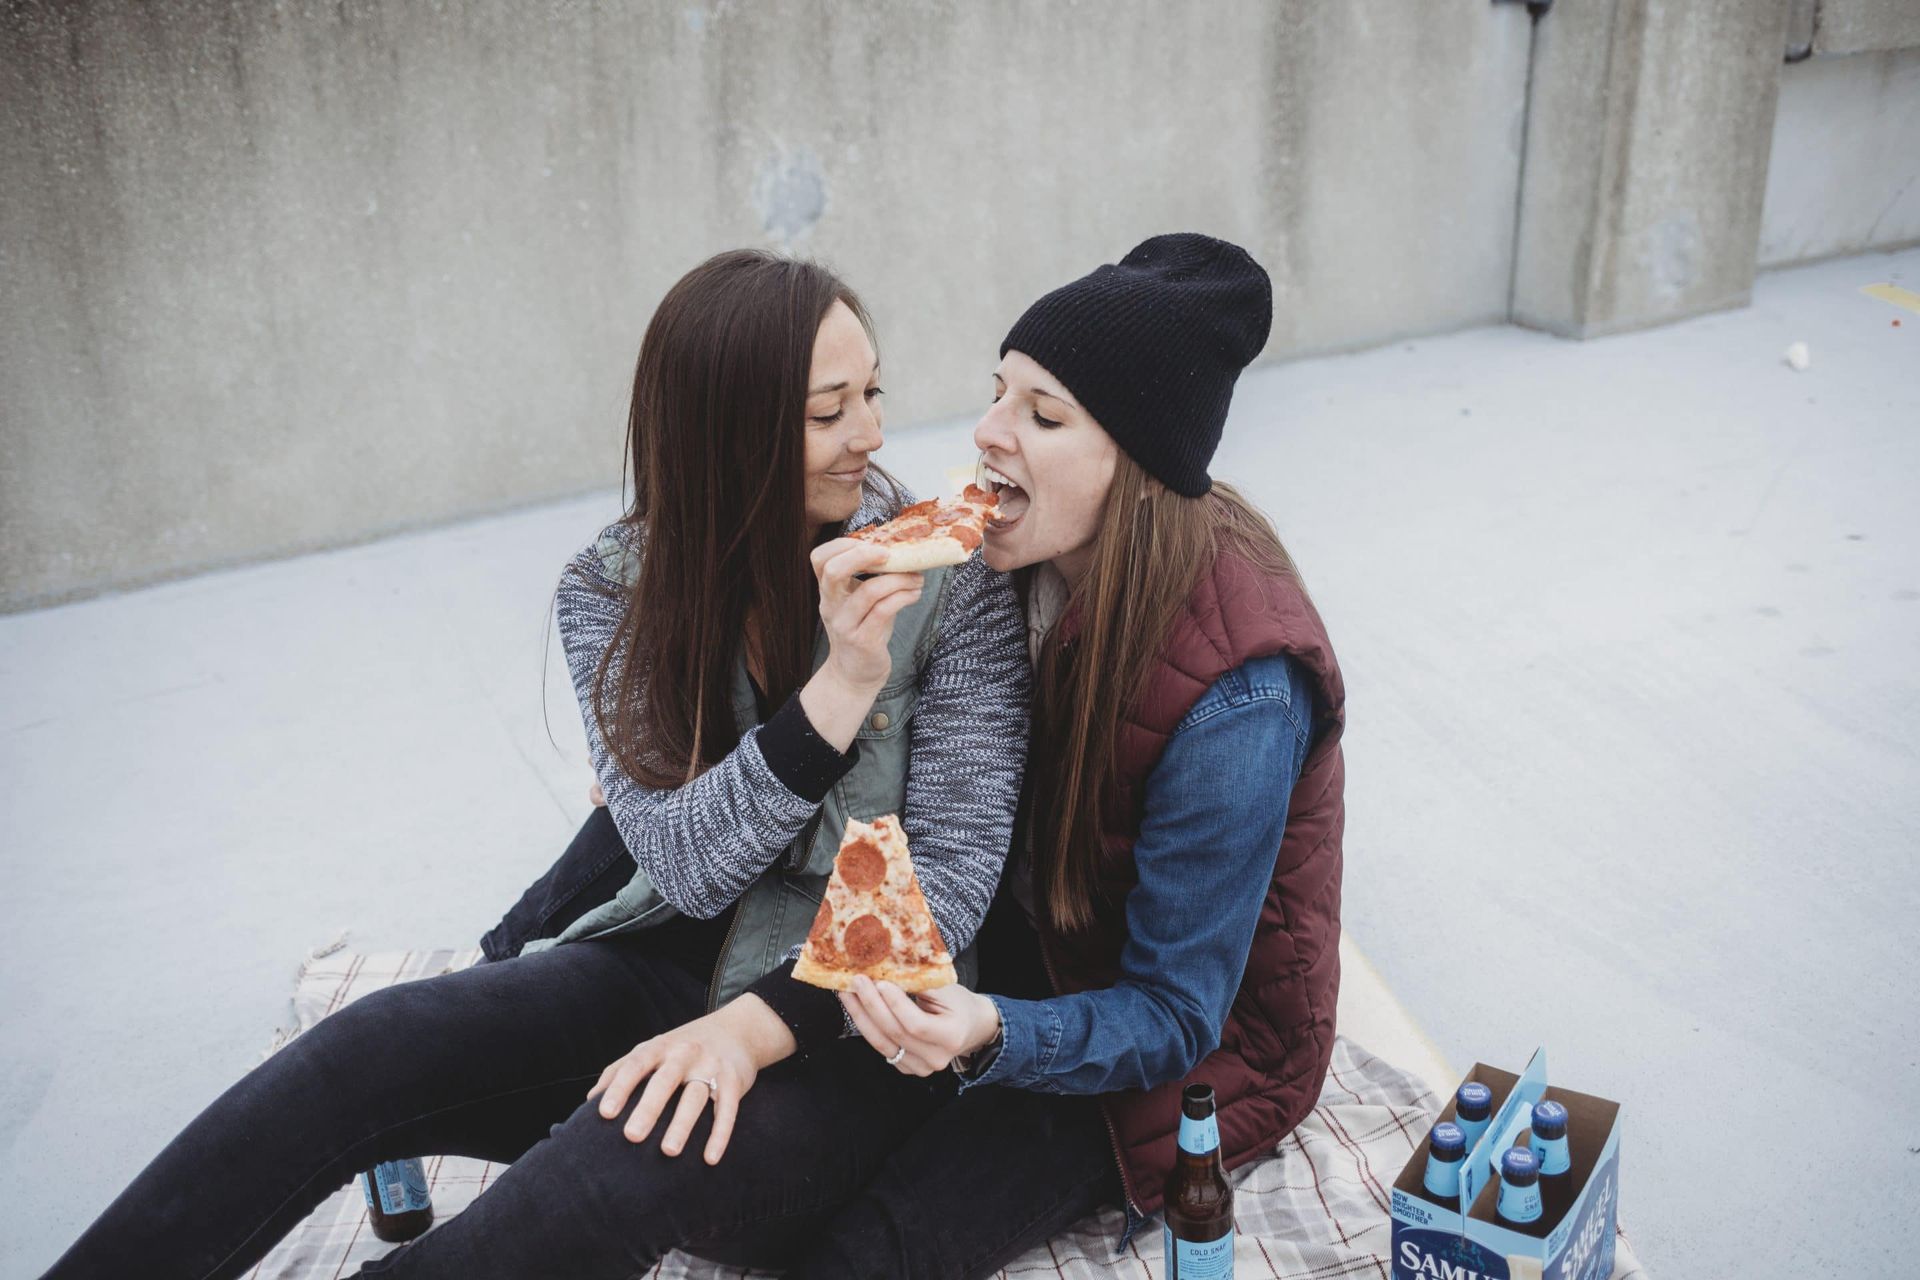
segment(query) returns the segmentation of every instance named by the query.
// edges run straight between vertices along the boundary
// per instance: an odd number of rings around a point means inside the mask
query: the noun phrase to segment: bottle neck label
[[[1211,1115],[1201,1120],[1196,1120],[1182,1114],[1179,1129],[1178,1144],[1181,1151],[1193,1155],[1208,1155],[1218,1150],[1220,1144],[1216,1116]]]
[[[1542,1139],[1536,1136],[1529,1145],[1540,1161],[1542,1176],[1551,1176],[1567,1173],[1571,1168],[1569,1144],[1565,1136],[1555,1139]]]
[[[1163,1268],[1168,1280],[1232,1280],[1234,1273],[1234,1252],[1235,1232],[1231,1229],[1220,1239],[1202,1243],[1180,1240],[1169,1227],[1163,1228],[1164,1258]]]
[[[1430,1194],[1449,1200],[1457,1200],[1460,1194],[1460,1175],[1462,1161],[1444,1161],[1430,1155],[1423,1185]]]
[[[1538,1220],[1542,1213],[1542,1201],[1537,1183],[1524,1186],[1516,1186],[1503,1181],[1497,1199],[1497,1211],[1500,1217],[1514,1223],[1530,1223]]]

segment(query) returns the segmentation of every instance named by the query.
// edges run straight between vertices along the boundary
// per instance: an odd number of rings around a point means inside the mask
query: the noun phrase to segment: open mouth
[[[999,497],[997,508],[989,528],[1005,529],[1018,522],[1027,512],[1031,504],[1031,497],[1015,480],[983,462],[980,468],[981,484]]]

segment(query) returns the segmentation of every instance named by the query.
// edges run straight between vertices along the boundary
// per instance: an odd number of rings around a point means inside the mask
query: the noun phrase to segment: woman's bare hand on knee
[[[741,1099],[751,1090],[759,1071],[791,1055],[797,1047],[790,1031],[758,996],[747,994],[710,1014],[639,1044],[606,1068],[586,1098],[599,1100],[598,1113],[607,1120],[617,1119],[638,1088],[641,1094],[623,1128],[626,1139],[636,1143],[646,1141],[676,1095],[680,1098],[661,1140],[662,1153],[679,1156],[705,1108],[711,1103],[715,1119],[703,1156],[709,1165],[718,1164],[730,1140]]]

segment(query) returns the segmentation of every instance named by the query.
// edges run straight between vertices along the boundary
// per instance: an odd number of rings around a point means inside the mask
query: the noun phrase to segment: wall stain
[[[827,184],[820,160],[810,148],[801,147],[790,151],[781,149],[762,161],[753,186],[752,201],[764,229],[771,236],[789,245],[801,239],[817,225],[824,215],[827,203]]]

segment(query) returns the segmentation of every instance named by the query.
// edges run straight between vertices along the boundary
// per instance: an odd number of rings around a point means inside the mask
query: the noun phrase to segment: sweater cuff
[[[758,744],[768,766],[782,784],[803,800],[815,804],[821,803],[832,786],[850,770],[858,759],[858,743],[854,742],[846,753],[841,753],[819,735],[807,717],[796,692],[757,732]]]
[[[751,984],[746,990],[760,997],[790,1030],[796,1041],[796,1056],[800,1057],[838,1040],[846,1022],[846,1013],[836,993],[798,981],[792,977],[794,962],[789,960]]]

